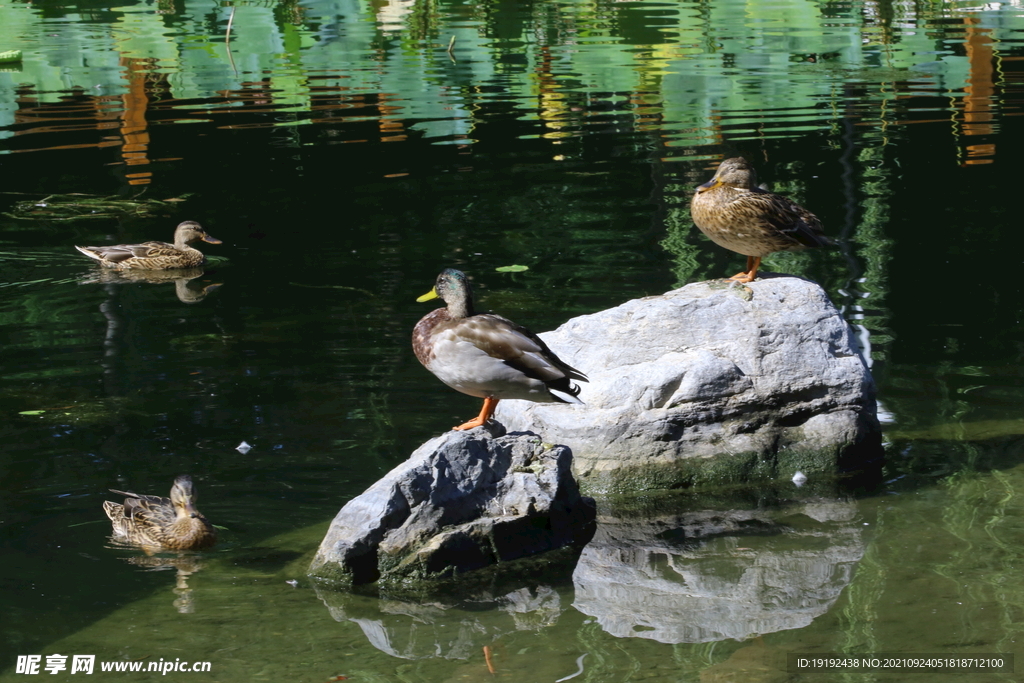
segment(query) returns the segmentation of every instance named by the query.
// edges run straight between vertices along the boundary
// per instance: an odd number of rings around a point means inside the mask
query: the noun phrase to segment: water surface
[[[94,654],[99,661],[211,661],[211,680],[459,681],[489,678],[484,646],[499,679],[553,681],[585,667],[579,681],[784,680],[788,652],[1017,652],[1022,455],[1020,233],[1017,214],[1024,15],[1016,3],[722,2],[300,2],[211,4],[160,0],[112,7],[95,2],[0,5],[0,49],[22,49],[22,61],[0,65],[0,344],[0,543],[3,547],[0,679],[16,680],[17,655]],[[543,331],[575,316],[737,270],[743,262],[697,235],[687,213],[689,194],[723,157],[750,157],[766,182],[812,209],[844,246],[835,252],[775,255],[765,267],[818,280],[851,322],[872,364],[888,433],[886,483],[866,492],[817,481],[799,490],[790,483],[697,496],[655,495],[638,502],[601,501],[602,528],[576,563],[530,566],[527,580],[474,587],[466,601],[323,592],[305,580],[304,567],[334,512],[429,438],[476,413],[478,403],[441,385],[414,361],[408,334],[429,306],[415,303],[443,266],[459,267],[472,276],[482,305]],[[197,480],[201,510],[224,530],[216,550],[185,562],[109,547],[101,505],[110,487],[163,495],[183,471]],[[167,239],[182,219],[197,220],[222,241],[203,274],[185,283],[102,278],[72,245]],[[107,209],[75,209],[71,192],[114,198]]]

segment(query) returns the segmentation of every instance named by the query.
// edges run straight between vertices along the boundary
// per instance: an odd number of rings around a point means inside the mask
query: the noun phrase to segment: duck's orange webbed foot
[[[741,272],[729,278],[728,281],[743,284],[751,283],[755,278],[761,262],[761,257],[747,257],[747,267],[746,271]]]
[[[477,417],[453,428],[452,430],[461,431],[470,429],[484,425],[492,416],[499,400],[490,397],[484,398],[484,403],[480,413]]]
[[[479,418],[475,418],[462,424],[451,428],[456,431],[461,431],[470,429],[481,426],[487,421],[478,419]]]

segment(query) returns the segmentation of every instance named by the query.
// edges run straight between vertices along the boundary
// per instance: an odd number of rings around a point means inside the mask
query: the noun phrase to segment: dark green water
[[[94,654],[98,661],[210,661],[210,674],[130,674],[137,679],[267,680],[469,681],[490,679],[482,648],[489,646],[497,679],[550,682],[573,673],[585,652],[583,681],[782,681],[787,652],[1022,652],[1024,465],[1022,284],[1018,161],[1023,150],[1024,15],[1013,4],[813,2],[311,2],[236,4],[229,60],[223,39],[233,7],[191,2],[0,5],[0,49],[21,48],[23,60],[0,70],[0,476],[0,680],[14,680],[17,655]],[[414,303],[445,265],[471,273],[482,305],[543,331],[571,317],[737,270],[743,263],[696,234],[685,211],[692,187],[710,177],[712,162],[741,153],[755,162],[765,180],[814,211],[845,247],[837,252],[772,256],[766,268],[811,277],[825,286],[870,353],[888,433],[886,482],[876,491],[798,490],[790,484],[699,499],[653,497],[640,512],[602,501],[604,529],[575,572],[555,572],[462,604],[318,593],[303,576],[304,565],[336,510],[429,438],[476,413],[478,403],[443,386],[418,365],[409,348],[410,329],[430,306]],[[196,564],[157,567],[134,551],[109,548],[101,504],[111,487],[164,495],[183,471],[196,478],[203,513],[223,528],[221,544]],[[167,239],[184,219],[197,220],[225,244],[202,246],[214,259],[182,303],[172,283],[104,281],[72,245]],[[58,192],[166,201],[146,213],[57,221]],[[586,571],[634,557],[610,584]],[[1011,674],[947,674],[949,680],[1014,680]],[[495,272],[512,263],[530,266],[520,274]]]

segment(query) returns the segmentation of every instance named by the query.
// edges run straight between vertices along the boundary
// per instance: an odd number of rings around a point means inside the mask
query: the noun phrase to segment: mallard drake
[[[188,245],[199,240],[213,244],[221,244],[221,241],[207,234],[200,224],[194,221],[186,221],[179,224],[175,231],[174,244],[152,241],[139,244],[127,244],[121,245],[76,247],[80,252],[93,259],[105,267],[125,270],[129,269],[160,270],[193,268],[206,263],[203,253]]]
[[[196,495],[190,475],[180,475],[175,480],[168,498],[138,494],[110,489],[114,493],[125,496],[124,504],[104,500],[103,508],[112,523],[114,539],[120,542],[139,545],[148,550],[158,549],[173,550],[193,550],[207,548],[216,542],[216,530],[195,507]]]
[[[813,214],[787,198],[758,187],[755,170],[744,158],[732,158],[722,161],[713,178],[698,187],[691,203],[691,217],[698,228],[718,245],[747,256],[747,269],[728,279],[741,283],[747,283],[754,280],[763,257],[778,251],[799,251],[807,248],[828,246],[833,243],[824,235],[819,219]]]
[[[474,312],[471,289],[464,272],[447,268],[440,273],[432,290],[416,300],[422,303],[440,297],[448,306],[433,311],[420,320],[413,330],[412,344],[417,359],[444,383],[460,392],[484,399],[483,407],[476,418],[453,428],[464,430],[482,425],[490,419],[500,399],[518,399],[538,402],[583,403],[578,398],[580,387],[569,380],[588,381],[584,374],[562,361],[535,334],[502,316]]]

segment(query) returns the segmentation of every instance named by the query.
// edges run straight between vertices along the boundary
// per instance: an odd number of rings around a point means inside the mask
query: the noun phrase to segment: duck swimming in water
[[[203,253],[189,245],[194,242],[201,241],[213,244],[221,244],[221,241],[207,234],[200,224],[194,221],[184,221],[176,227],[174,244],[152,241],[139,244],[122,244],[122,245],[74,247],[79,251],[105,267],[124,270],[132,269],[151,270],[161,270],[195,268],[205,263],[206,259]]]
[[[142,546],[148,552],[155,550],[196,550],[210,547],[216,542],[216,532],[213,526],[195,507],[196,495],[190,475],[181,475],[175,479],[169,498],[145,495],[111,489],[112,492],[126,497],[123,504],[104,500],[103,507],[112,524],[114,541]]]

